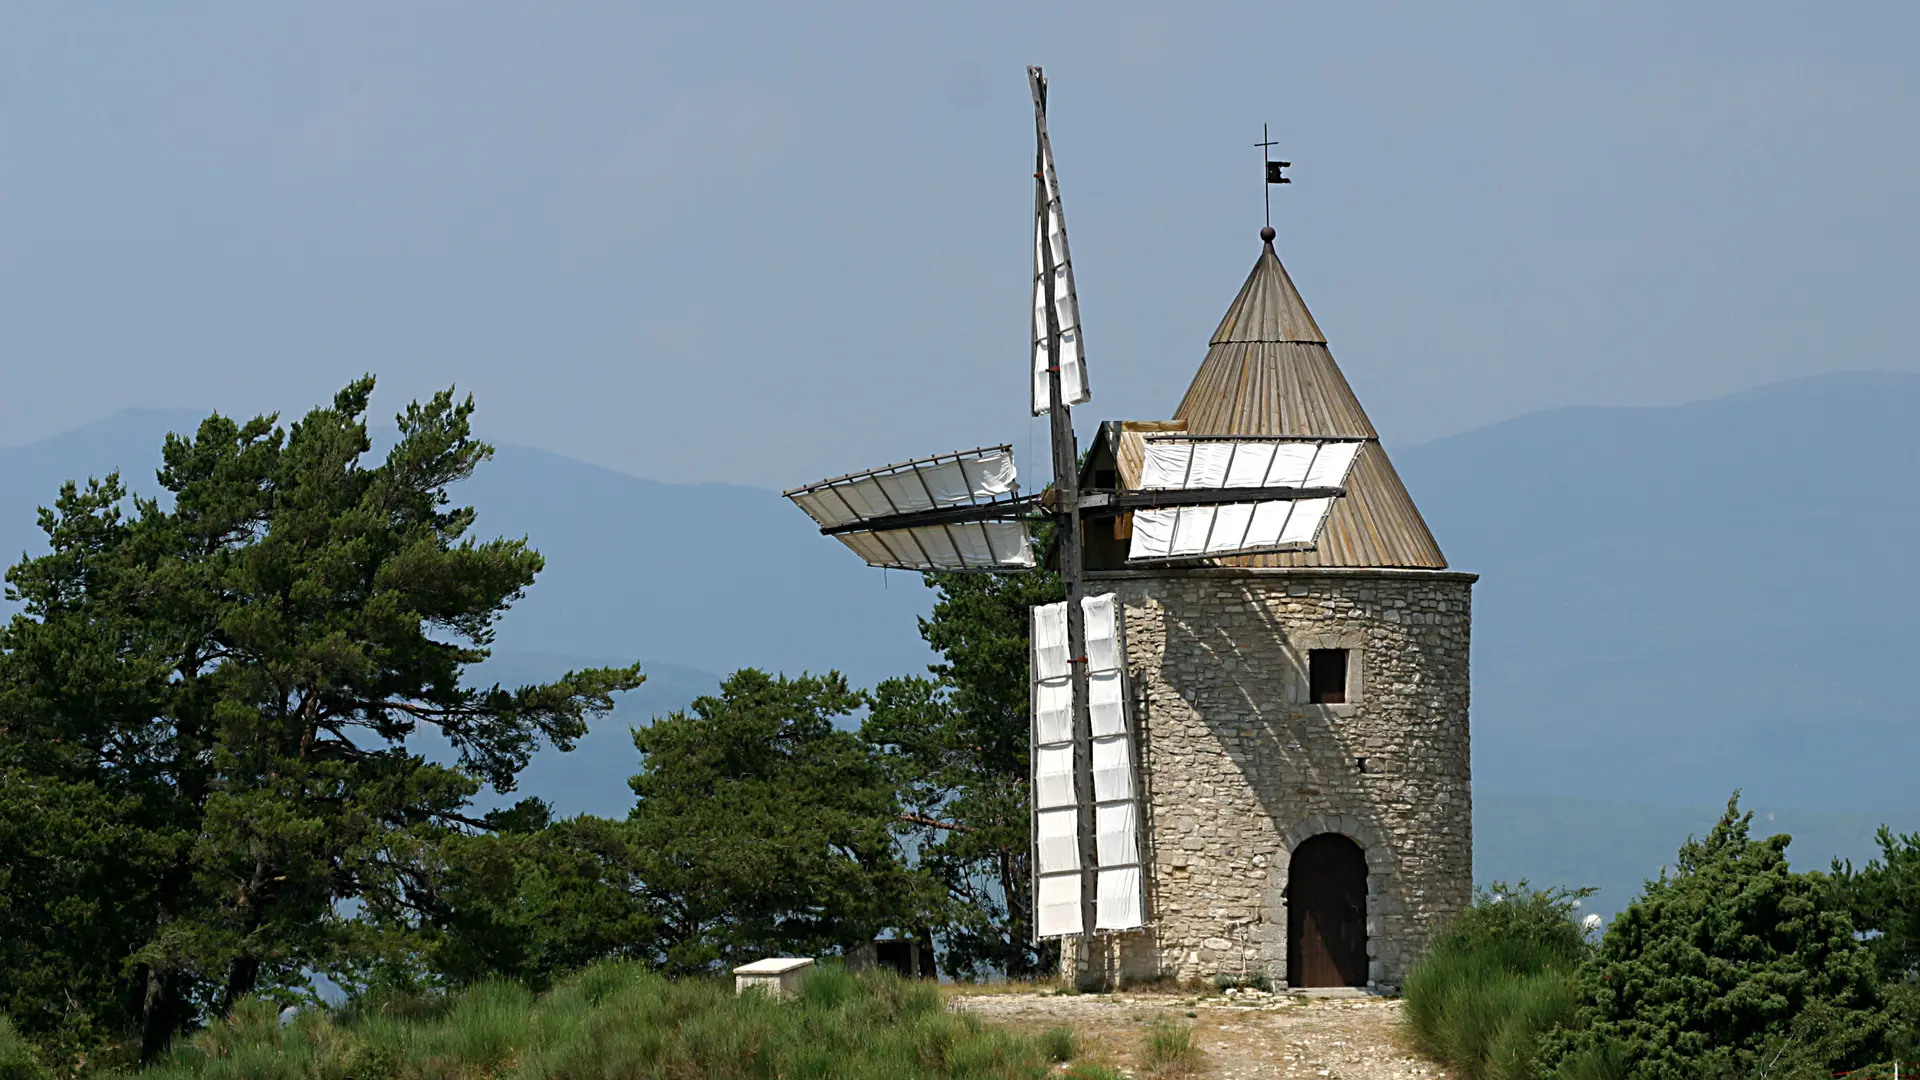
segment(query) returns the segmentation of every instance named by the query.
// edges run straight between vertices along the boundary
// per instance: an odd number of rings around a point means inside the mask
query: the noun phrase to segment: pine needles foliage
[[[1857,870],[1850,862],[1834,861],[1830,878],[1834,901],[1848,912],[1854,930],[1866,939],[1866,946],[1878,970],[1884,992],[1897,1018],[1889,1053],[1905,1061],[1920,1059],[1920,833],[1897,834],[1883,826],[1876,837],[1882,854]]]
[[[1754,840],[1736,794],[1709,835],[1681,846],[1674,873],[1654,881],[1613,923],[1597,946],[1589,946],[1574,916],[1578,892],[1494,886],[1445,931],[1407,980],[1405,1017],[1414,1042],[1465,1080],[1783,1080],[1821,1077],[1888,1059],[1895,1023],[1882,975],[1839,898],[1872,884],[1792,871],[1785,860],[1788,836]]]
[[[1032,1037],[986,1027],[975,1016],[947,1011],[936,987],[880,972],[853,975],[835,966],[817,970],[794,1001],[777,1001],[756,993],[739,996],[721,979],[668,979],[635,963],[615,961],[592,966],[537,997],[515,983],[484,983],[431,1003],[414,997],[362,1002],[336,1013],[315,1009],[282,1024],[272,1005],[258,998],[243,1003],[229,1017],[184,1041],[153,1067],[121,1075],[123,1080],[643,1080],[699,1076],[719,1080],[1037,1080],[1048,1075],[1065,1040],[1056,1035]]]
[[[1822,875],[1791,872],[1785,856],[1789,837],[1750,838],[1751,814],[1740,812],[1737,793],[1707,838],[1682,845],[1674,874],[1649,883],[1642,895],[1613,921],[1595,956],[1578,971],[1579,1007],[1572,1024],[1543,1041],[1539,1060],[1565,1080],[1694,1080],[1724,1077],[1819,1077],[1885,1059],[1891,1021],[1869,952],[1857,936],[1845,910],[1831,901],[1830,886]]]
[[[366,944],[342,908],[413,891],[423,853],[478,826],[470,801],[485,785],[506,793],[540,747],[569,748],[643,678],[635,666],[574,671],[547,685],[477,686],[473,668],[489,658],[497,626],[546,566],[526,540],[476,534],[477,511],[453,495],[494,453],[472,433],[473,402],[445,390],[397,415],[398,439],[376,456],[367,421],[375,381],[363,377],[293,424],[210,415],[191,436],[166,437],[156,498],[138,497],[118,476],[65,484],[38,517],[47,548],[5,571],[5,592],[16,608],[0,626],[0,1007],[30,1038],[91,1059],[136,1045],[143,1061],[252,994],[297,993],[311,970],[349,959]],[[453,760],[432,763],[416,750],[419,735],[444,739]]]

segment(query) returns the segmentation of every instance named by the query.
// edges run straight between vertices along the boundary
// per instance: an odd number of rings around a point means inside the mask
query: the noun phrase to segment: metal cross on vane
[[[1029,368],[1032,412],[1050,417],[1052,484],[1045,495],[1021,494],[1010,445],[926,457],[804,485],[783,494],[872,566],[930,572],[1026,572],[1038,567],[1030,524],[1053,522],[1054,555],[1066,600],[1033,609],[1031,726],[1034,938],[1078,936],[1078,980],[1083,986],[1105,981],[1094,969],[1098,933],[1141,929],[1148,917],[1132,695],[1127,691],[1123,613],[1114,595],[1086,596],[1082,533],[1086,518],[1132,517],[1129,565],[1181,565],[1234,555],[1310,549],[1362,446],[1359,440],[1294,437],[1153,435],[1135,481],[1082,491],[1070,407],[1090,400],[1073,272],[1047,124],[1047,81],[1039,67],[1028,68],[1036,133],[1032,333]]]
[[[1291,166],[1291,162],[1273,160],[1270,155],[1270,148],[1278,144],[1270,139],[1267,124],[1263,123],[1262,141],[1254,145],[1263,150],[1264,175],[1263,195],[1266,213],[1265,226],[1271,228],[1271,216],[1270,187],[1276,184],[1290,184],[1291,180],[1285,176],[1283,170]]]

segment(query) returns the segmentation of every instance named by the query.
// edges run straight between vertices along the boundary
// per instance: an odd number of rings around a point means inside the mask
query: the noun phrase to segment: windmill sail
[[[1144,874],[1141,859],[1138,770],[1133,725],[1125,683],[1124,631],[1116,596],[1108,594],[1083,599],[1091,724],[1092,791],[1083,791],[1074,783],[1073,692],[1064,601],[1033,608],[1032,657],[1032,716],[1035,896],[1036,937],[1068,936],[1082,933],[1080,825],[1091,814],[1095,843],[1095,930],[1128,930],[1145,926]]]
[[[1187,437],[1149,438],[1139,487],[1141,493],[1163,493],[1168,504],[1134,511],[1128,561],[1139,562],[1312,548],[1336,498],[1340,497],[1362,443],[1356,440],[1278,439],[1202,439]]]
[[[840,540],[872,566],[923,571],[1001,571],[1030,569],[1036,563],[1024,515],[1031,510],[1032,500],[1020,498],[1011,447],[1004,445],[931,457],[842,476],[789,490],[783,493],[821,526],[821,531]]]
[[[1031,740],[1035,933],[1038,938],[1068,936],[1082,933],[1082,867],[1080,859],[1079,825],[1086,801],[1076,785],[1073,737],[1072,684],[1065,601],[1032,608],[1031,659]]]
[[[1059,361],[1062,395],[1066,404],[1075,405],[1089,401],[1090,393],[1085,368],[1078,304],[1058,182],[1046,124],[1046,81],[1035,69],[1030,76],[1035,105],[1039,193],[1036,199],[1031,369],[1033,382],[1032,413],[1038,415],[1048,412],[1052,401],[1049,372],[1053,362],[1047,314],[1047,297],[1051,291],[1060,338]]]
[[[1020,571],[1037,564],[1027,521],[1046,517],[1064,525],[1060,574],[1067,596],[1081,599],[1032,609],[1032,846],[1035,936],[1048,938],[1143,928],[1146,905],[1137,749],[1126,689],[1123,625],[1115,596],[1082,597],[1078,525],[1089,504],[1079,493],[1069,406],[1089,401],[1079,309],[1057,175],[1046,120],[1046,81],[1039,68],[1028,68],[1035,110],[1036,145],[1030,371],[1033,414],[1051,413],[1055,483],[1048,499],[1019,494],[1010,447],[1002,446],[933,457],[839,477],[787,491],[786,496],[871,565],[923,571]],[[1084,966],[1093,963],[1090,938],[1080,953]],[[1157,509],[1163,493],[1133,505]],[[1209,501],[1223,502],[1232,492],[1214,491]]]

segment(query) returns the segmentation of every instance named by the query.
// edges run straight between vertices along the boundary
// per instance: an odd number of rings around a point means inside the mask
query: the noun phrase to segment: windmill
[[[1082,540],[1087,521],[1123,518],[1129,538],[1128,565],[1172,567],[1261,552],[1311,549],[1362,445],[1352,438],[1145,435],[1138,487],[1082,488],[1071,408],[1090,399],[1073,272],[1046,118],[1047,82],[1040,68],[1029,67],[1036,136],[1034,216],[1035,250],[1030,368],[1032,413],[1050,418],[1052,485],[1042,494],[1021,494],[1011,447],[1001,445],[922,458],[808,484],[783,494],[872,566],[920,571],[1018,573],[1037,567],[1030,524],[1051,521],[1065,601],[1033,608],[1031,657],[1033,913],[1036,939],[1078,937],[1079,981],[1091,981],[1097,934],[1140,929],[1147,925],[1136,732],[1127,679],[1124,613],[1113,594],[1087,596]],[[1286,183],[1281,177],[1270,162],[1267,183]]]

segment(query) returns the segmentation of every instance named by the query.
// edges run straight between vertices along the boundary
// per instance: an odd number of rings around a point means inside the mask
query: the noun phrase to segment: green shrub
[[[1524,881],[1511,886],[1499,883],[1477,893],[1474,904],[1439,933],[1426,957],[1410,972],[1404,988],[1404,1020],[1415,1043],[1425,1052],[1453,1068],[1462,1080],[1526,1080],[1537,1075],[1533,1062],[1542,1035],[1570,1019],[1578,1002],[1573,972],[1592,949],[1576,920],[1577,902],[1587,890],[1535,890]]]
[[[10,1019],[4,1015],[0,1015],[0,1080],[46,1080],[48,1073],[41,1065],[36,1051],[17,1030]]]
[[[1541,1063],[1555,1068],[1561,1080],[1696,1080],[1700,1078],[1818,1076],[1884,1059],[1889,1022],[1870,955],[1820,875],[1793,873],[1784,856],[1790,838],[1750,839],[1751,815],[1739,812],[1737,794],[1708,837],[1681,847],[1675,874],[1649,883],[1641,896],[1614,920],[1597,952],[1578,975],[1579,1006],[1574,1022],[1542,1043]]]

